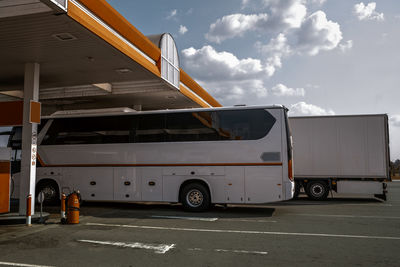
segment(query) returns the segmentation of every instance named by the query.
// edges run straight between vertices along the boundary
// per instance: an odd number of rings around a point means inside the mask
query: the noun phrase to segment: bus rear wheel
[[[183,206],[185,210],[190,211],[203,211],[207,210],[210,206],[210,195],[208,190],[204,185],[197,183],[191,183],[187,185],[182,189],[180,198]]]
[[[307,184],[306,188],[305,190],[308,197],[313,200],[325,200],[327,197],[329,193],[329,191],[328,184],[324,181],[309,181]]]

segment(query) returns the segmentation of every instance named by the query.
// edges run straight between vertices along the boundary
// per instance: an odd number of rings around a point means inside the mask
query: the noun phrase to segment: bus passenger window
[[[216,133],[215,129],[213,129],[211,123],[206,120],[211,117],[211,112],[198,112],[188,113],[173,113],[167,114],[166,119],[167,125],[166,123],[167,141],[170,142],[197,141],[211,141],[218,140],[218,136]]]
[[[225,134],[225,139],[232,140],[255,140],[260,139],[266,136],[272,128],[276,121],[276,120],[269,112],[265,110],[255,109],[248,109],[250,110],[242,111],[233,110],[227,111],[217,111],[219,124],[218,127],[220,132]]]
[[[152,114],[148,115],[138,116],[138,123],[136,131],[135,142],[139,143],[154,142],[164,142],[166,134],[165,131],[165,118],[164,114]]]

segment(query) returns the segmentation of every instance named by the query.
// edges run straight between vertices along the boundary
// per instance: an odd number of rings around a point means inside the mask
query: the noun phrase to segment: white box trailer
[[[327,116],[293,117],[289,118],[293,139],[294,163],[294,177],[296,185],[295,197],[299,193],[302,187],[310,199],[320,200],[326,199],[331,189],[338,193],[370,195],[386,200],[386,181],[391,181],[389,166],[390,161],[389,153],[388,118],[386,114],[371,115]]]

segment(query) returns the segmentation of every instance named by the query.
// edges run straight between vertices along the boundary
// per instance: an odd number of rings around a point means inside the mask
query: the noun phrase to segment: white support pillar
[[[40,65],[37,63],[25,63],[24,90],[23,122],[22,134],[21,177],[20,183],[19,204],[19,215],[26,215],[27,195],[32,194],[31,211],[32,216],[34,213],[35,193],[36,171],[36,163],[37,141],[37,123],[30,123],[30,101],[39,101],[39,83]]]

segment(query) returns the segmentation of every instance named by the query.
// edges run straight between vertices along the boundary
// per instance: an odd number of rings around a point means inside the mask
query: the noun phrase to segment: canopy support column
[[[19,215],[25,215],[27,206],[26,199],[29,194],[32,194],[31,203],[31,215],[34,215],[35,194],[36,172],[37,135],[37,123],[30,123],[30,113],[31,101],[35,101],[38,102],[39,98],[39,83],[40,65],[37,63],[25,63],[24,90],[23,122],[22,131],[22,145],[21,172],[19,200]]]

